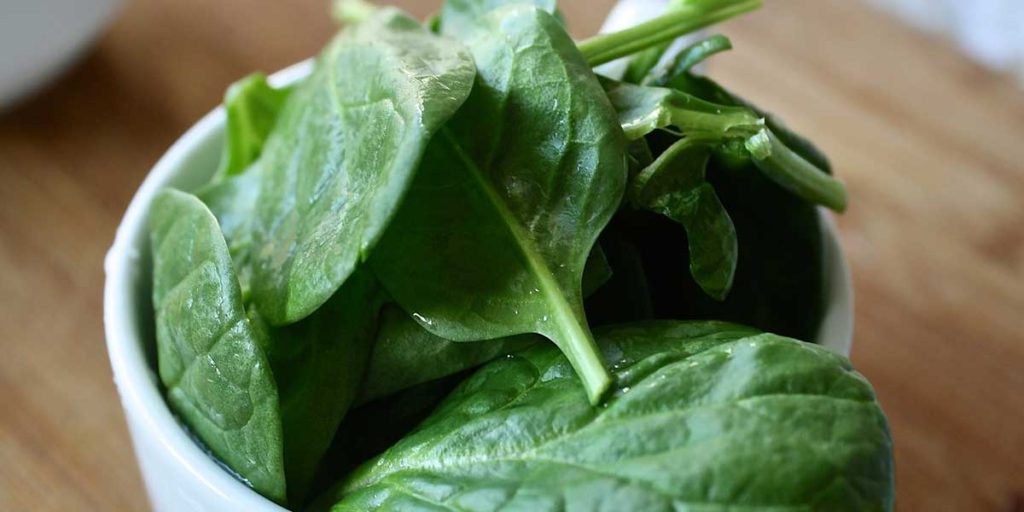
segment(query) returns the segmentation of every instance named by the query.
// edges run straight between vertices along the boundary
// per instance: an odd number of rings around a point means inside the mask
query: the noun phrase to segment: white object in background
[[[665,12],[670,0],[620,0],[612,9],[599,31],[602,34],[620,31],[650,20]],[[596,67],[595,71],[604,76],[615,79],[621,79],[625,73],[629,62],[629,58],[623,58]]]
[[[924,30],[953,38],[969,55],[990,68],[1013,73],[1024,85],[1024,0],[866,0],[871,4],[895,13]]]
[[[0,110],[8,106],[56,76],[81,53],[86,46],[94,39],[113,13],[117,0],[0,0]]]
[[[135,195],[118,229],[114,243],[105,260],[104,323],[109,356],[135,450],[153,509],[159,512],[214,512],[240,510],[251,512],[284,512],[283,508],[264,498],[236,479],[193,441],[177,421],[161,395],[157,376],[146,355],[153,350],[147,217],[151,202],[159,191],[167,187],[193,190],[205,183],[217,168],[224,138],[225,114],[222,107],[208,114],[180,138],[158,162]],[[852,295],[848,270],[832,225],[823,212],[822,228],[825,237],[826,279],[829,289],[826,316],[817,341],[839,353],[848,354],[852,337]],[[309,73],[313,67],[310,59],[271,76],[272,85],[279,86],[294,83]]]

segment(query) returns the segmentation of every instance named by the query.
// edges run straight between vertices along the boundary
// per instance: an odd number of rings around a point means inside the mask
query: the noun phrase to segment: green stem
[[[686,34],[758,8],[762,5],[762,0],[718,0],[716,1],[688,4],[654,19],[623,31],[595,36],[579,43],[578,47],[592,67],[627,56],[672,40]]]
[[[844,184],[815,166],[783,144],[773,132],[767,128],[747,140],[746,145],[756,166],[769,178],[788,190],[807,201],[827,207],[838,212],[844,211],[847,205],[847,192]]]

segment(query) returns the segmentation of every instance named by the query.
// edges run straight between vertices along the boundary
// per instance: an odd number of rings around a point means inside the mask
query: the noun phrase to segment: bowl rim
[[[138,420],[157,443],[199,483],[225,500],[249,510],[282,512],[286,510],[253,490],[231,474],[193,440],[171,412],[159,389],[157,374],[150,366],[143,348],[144,342],[138,338],[137,304],[131,299],[136,295],[139,278],[138,263],[141,254],[140,245],[148,243],[148,208],[155,196],[185,168],[182,163],[200,147],[222,134],[227,121],[222,104],[208,113],[171,146],[151,170],[132,199],[117,230],[114,241],[105,258],[104,311],[103,316],[107,347],[116,386],[125,412]],[[825,315],[817,337],[823,345],[847,356],[852,343],[853,299],[850,273],[830,213],[820,209],[824,249],[824,271],[828,282]],[[308,75],[313,68],[313,59],[307,59],[271,75],[270,83],[278,87],[290,84]],[[132,443],[139,443],[136,432],[132,432]]]

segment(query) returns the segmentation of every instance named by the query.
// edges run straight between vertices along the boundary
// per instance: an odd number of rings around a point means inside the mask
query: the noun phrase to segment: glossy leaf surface
[[[274,325],[292,323],[310,314],[334,294],[378,240],[401,201],[431,137],[468,97],[475,73],[471,56],[459,43],[429,33],[414,20],[392,9],[383,9],[364,22],[341,33],[324,51],[313,74],[295,90],[263,152],[264,175],[253,229],[253,297],[261,313]]]
[[[152,206],[150,223],[154,273],[153,301],[155,306],[159,371],[171,407],[214,454],[258,492],[278,502],[285,502],[285,481],[282,450],[282,431],[277,389],[264,349],[266,341],[247,319],[228,249],[215,218],[196,196],[173,190],[159,193]]]

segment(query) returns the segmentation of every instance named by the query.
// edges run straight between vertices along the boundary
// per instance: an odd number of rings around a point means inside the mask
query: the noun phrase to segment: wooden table
[[[738,50],[716,58],[711,72],[740,92],[782,114],[794,126],[812,136],[829,152],[852,194],[852,208],[839,222],[855,276],[857,303],[856,366],[871,379],[890,418],[895,438],[899,509],[910,511],[1024,511],[1024,94],[1009,81],[977,68],[943,43],[918,34],[850,0],[786,0],[726,27]],[[144,510],[145,498],[112,382],[101,326],[102,260],[124,208],[151,165],[181,132],[218,103],[227,84],[253,70],[272,71],[314,53],[333,31],[324,0],[272,1],[141,0],[130,2],[95,50],[50,89],[0,119],[0,451],[0,510]],[[594,32],[611,0],[566,0],[562,3],[579,37]],[[416,14],[426,14],[437,1],[405,0]]]

